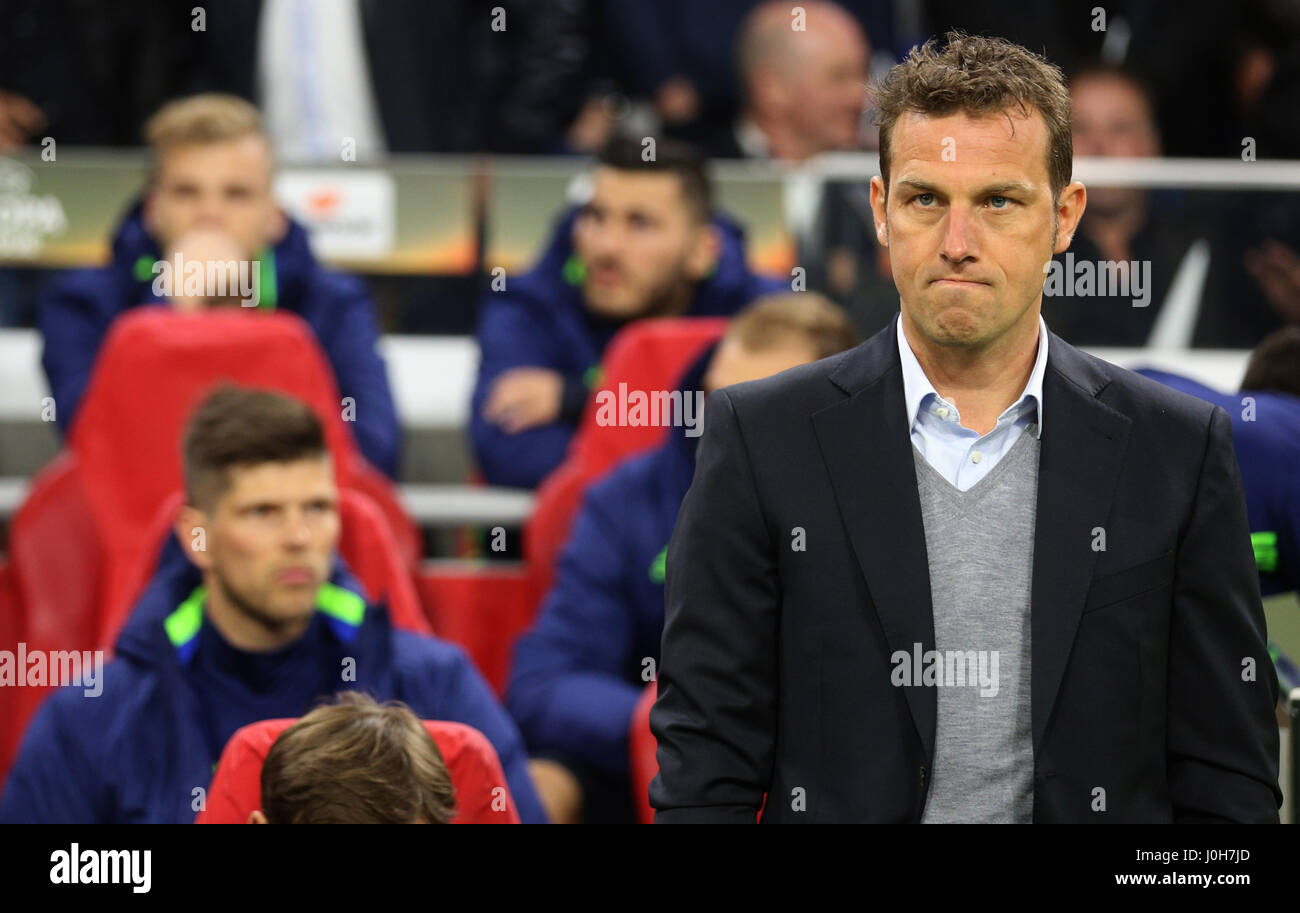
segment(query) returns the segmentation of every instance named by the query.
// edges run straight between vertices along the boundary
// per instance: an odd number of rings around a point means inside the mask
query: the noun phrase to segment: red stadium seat
[[[530,622],[536,602],[531,579],[523,567],[502,565],[492,562],[447,561],[425,563],[417,577],[417,587],[436,635],[464,648],[484,677],[499,695],[504,695],[514,639]]]
[[[456,792],[457,813],[452,824],[518,824],[520,820],[497,755],[490,742],[476,729],[459,723],[442,721],[423,721],[439,748]],[[196,824],[247,824],[251,812],[261,808],[261,772],[263,763],[272,745],[281,733],[296,721],[291,718],[258,722],[239,729],[226,745],[208,791],[205,808],[196,818]]]
[[[83,473],[75,455],[65,451],[34,476],[29,492],[13,518],[10,531],[10,558],[15,594],[29,646],[46,645],[64,649],[79,648],[93,639],[101,614],[103,547],[101,532],[90,511]]]
[[[635,708],[629,730],[630,779],[639,823],[653,824],[654,810],[649,801],[648,790],[651,782],[658,772],[657,755],[657,741],[650,729],[649,714],[657,695],[657,684],[653,681],[645,689]]]
[[[419,535],[399,505],[391,484],[362,460],[342,417],[333,374],[308,326],[291,313],[247,314],[218,311],[182,317],[160,308],[140,308],[118,319],[108,334],[64,451],[34,478],[29,494],[13,518],[10,531],[10,602],[0,605],[6,614],[0,631],[21,631],[30,650],[107,649],[148,576],[160,537],[155,529],[158,512],[181,484],[180,437],[192,409],[212,385],[223,380],[278,390],[306,401],[322,419],[342,492],[357,487],[375,502],[391,531],[378,551],[348,542],[358,524],[345,522],[341,550],[367,586],[385,586],[396,626],[427,632],[425,614],[417,608],[412,572],[419,556]],[[47,689],[13,688],[0,695],[0,776],[6,774],[28,721]],[[374,505],[356,508],[373,527]]]
[[[720,339],[729,324],[727,318],[696,318],[684,317],[637,321],[618,333],[611,342],[602,361],[600,389],[617,393],[620,383],[625,383],[628,390],[672,390],[694,360],[710,345]],[[595,396],[593,394],[565,461],[576,457],[589,472],[598,475],[630,455],[658,445],[664,437],[663,427],[599,425],[596,420]]]
[[[74,419],[68,442],[82,468],[85,491],[105,546],[106,575],[101,598],[112,613],[120,613],[128,599],[139,550],[163,501],[181,486],[180,440],[184,425],[199,400],[220,381],[277,390],[305,401],[320,416],[341,487],[360,485],[376,500],[388,504],[385,515],[403,516],[390,485],[377,483],[373,471],[367,472],[342,412],[333,373],[308,326],[290,313],[246,314],[219,310],[181,317],[162,308],[145,307],[129,312],[115,321],[101,349],[89,387]],[[408,522],[397,535],[410,556],[412,528]]]
[[[0,602],[0,649],[16,651],[21,640],[29,650],[93,649],[100,613],[102,547],[97,527],[90,514],[75,456],[65,451],[34,477],[26,499],[11,520],[6,595]],[[49,689],[44,687],[0,688],[0,782],[7,775],[30,718]]]
[[[366,495],[380,512],[390,528],[397,556],[405,567],[412,571],[418,566],[423,554],[423,540],[418,526],[401,505],[391,480],[364,460],[358,452],[349,486]]]
[[[584,490],[592,480],[626,458],[656,446],[663,440],[666,431],[660,426],[598,425],[594,393],[563,463],[538,488],[536,506],[525,528],[525,556],[539,599],[549,588],[558,554],[565,543]],[[667,318],[637,321],[618,333],[610,344],[602,364],[601,389],[617,393],[621,382],[630,390],[673,390],[684,372],[706,347],[719,340],[729,322],[724,318]]]

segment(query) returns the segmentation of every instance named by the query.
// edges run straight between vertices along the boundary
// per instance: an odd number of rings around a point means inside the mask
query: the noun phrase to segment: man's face
[[[589,310],[607,319],[624,320],[655,314],[689,285],[706,275],[717,255],[718,242],[712,226],[699,223],[683,196],[681,182],[675,175],[638,173],[602,167],[595,172],[593,197],[575,221],[573,233],[575,248],[587,271],[582,291]]]
[[[868,47],[855,23],[850,22],[839,28],[810,28],[803,41],[797,43],[797,60],[791,63],[781,104],[794,129],[808,140],[808,145],[818,151],[849,150],[859,145],[862,118],[865,105],[869,57]]]
[[[1073,150],[1076,156],[1125,157],[1153,157],[1161,154],[1157,130],[1141,93],[1127,81],[1117,76],[1102,75],[1085,78],[1071,85]],[[1090,193],[1090,202],[1097,211],[1110,211],[1145,195],[1140,188],[1093,188]]]
[[[1059,206],[1051,197],[1047,167],[1047,126],[1038,111],[1025,118],[1014,110],[977,119],[962,113],[933,118],[909,112],[898,119],[892,134],[891,183],[887,202],[881,177],[872,178],[871,199],[879,240],[888,245],[894,279],[900,295],[902,311],[936,345],[983,349],[1026,320],[1037,321],[1046,265],[1053,252],[1065,251],[1083,209],[1085,192],[1077,182],[1064,189]],[[1060,215],[1054,234],[1054,214]]]
[[[254,258],[265,244],[276,241],[284,228],[283,216],[274,202],[271,189],[272,161],[266,142],[255,134],[231,140],[207,144],[188,144],[167,149],[159,159],[154,183],[146,197],[145,217],[148,228],[165,252],[170,250],[178,239],[196,229],[216,229],[230,235],[246,259]]]
[[[287,462],[271,462],[230,469],[230,484],[210,510],[183,521],[183,526],[200,525],[205,531],[206,551],[190,551],[191,559],[224,590],[231,604],[270,631],[298,626],[314,612],[317,590],[328,578],[340,531],[336,490],[330,457],[322,456]]]
[[[771,376],[793,367],[817,360],[817,353],[810,344],[797,337],[793,337],[779,345],[758,351],[751,350],[737,339],[727,335],[719,345],[710,361],[703,384],[706,394],[722,387]]]

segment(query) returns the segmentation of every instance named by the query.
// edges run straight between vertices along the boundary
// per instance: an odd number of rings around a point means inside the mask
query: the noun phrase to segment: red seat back
[[[88,509],[84,487],[74,454],[64,452],[34,476],[28,495],[11,520],[7,594],[2,610],[0,650],[17,651],[19,642],[24,642],[29,650],[93,650],[99,621],[102,550],[99,530]],[[0,780],[6,776],[29,720],[49,689],[42,687],[0,687]]]
[[[384,514],[369,495],[360,490],[341,489],[339,502],[341,533],[338,551],[365,589],[370,602],[385,602],[391,623],[395,628],[429,634],[432,630],[420,601],[413,577]]]
[[[590,399],[566,460],[577,459],[589,474],[597,476],[629,456],[658,445],[665,435],[663,426],[601,425],[597,422],[596,395],[603,390],[617,395],[621,383],[630,391],[673,390],[689,366],[704,350],[722,336],[729,324],[726,318],[685,318],[643,319],[635,322],[619,332],[610,343],[601,365],[601,384]]]
[[[105,547],[105,579],[101,601],[113,615],[126,610],[140,543],[149,534],[161,503],[182,485],[180,446],[184,425],[203,396],[220,381],[277,390],[306,402],[321,419],[340,485],[349,487],[364,470],[342,410],[332,371],[309,327],[297,316],[284,312],[250,314],[221,310],[181,316],[158,306],[132,310],[115,321],[99,353],[92,378],[72,426],[68,443],[82,467],[85,493]],[[362,482],[373,489],[372,478]]]
[[[538,488],[536,505],[525,529],[525,554],[539,599],[549,588],[558,554],[565,542],[585,489],[589,483],[621,461],[660,444],[666,433],[663,426],[600,425],[597,420],[596,392],[592,397],[564,461]],[[619,332],[611,342],[602,363],[602,379],[598,391],[608,391],[617,396],[622,383],[628,391],[673,390],[691,363],[723,335],[729,322],[724,318],[665,318],[637,321]]]
[[[424,725],[439,747],[456,793],[457,813],[452,823],[505,824],[520,821],[496,752],[485,736],[477,730],[464,724],[444,721],[424,721]],[[226,745],[208,791],[205,807],[195,819],[198,824],[247,824],[251,812],[261,808],[261,770],[268,752],[281,733],[297,720],[280,719],[254,723],[239,729]]]
[[[517,566],[502,566],[494,562],[456,561],[425,562],[417,578],[419,592],[435,634],[464,648],[480,672],[500,697],[504,695],[514,642],[518,634],[530,623],[536,602],[531,579],[525,570]]]
[[[10,533],[10,554],[15,592],[29,645],[54,645],[59,649],[86,649],[93,643],[100,616],[101,581],[103,541],[101,531],[90,511],[83,472],[75,455],[64,451],[34,476],[27,496],[13,517]]]
[[[634,710],[629,730],[630,780],[639,824],[653,824],[654,810],[649,801],[648,790],[651,782],[658,773],[657,754],[657,741],[650,728],[649,715],[657,695],[657,683],[651,682],[645,689]]]

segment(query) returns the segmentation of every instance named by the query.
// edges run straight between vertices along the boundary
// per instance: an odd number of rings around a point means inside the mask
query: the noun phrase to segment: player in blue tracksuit
[[[43,292],[36,319],[44,340],[43,366],[57,407],[56,418],[62,431],[70,427],[90,378],[97,353],[113,320],[126,310],[144,304],[181,306],[186,300],[179,294],[162,296],[154,292],[154,261],[174,262],[176,252],[193,261],[220,249],[223,253],[210,259],[258,261],[258,307],[293,311],[310,325],[336,375],[340,396],[354,400],[354,430],[361,453],[379,470],[396,478],[402,436],[383,362],[377,350],[378,327],[371,298],[360,279],[326,270],[313,256],[305,230],[279,210],[271,191],[272,165],[270,147],[255,108],[236,98],[201,96],[172,103],[151,120],[147,137],[153,150],[154,170],[142,200],[129,210],[112,240],[112,260],[104,267],[70,271],[53,280]]]
[[[115,655],[92,689],[72,684],[52,693],[32,720],[0,800],[0,822],[188,822],[195,819],[224,744],[237,729],[257,720],[301,716],[339,691],[359,689],[380,700],[401,699],[420,717],[465,723],[482,731],[498,751],[509,789],[524,822],[546,821],[531,782],[522,737],[462,649],[429,636],[393,629],[384,607],[366,603],[355,580],[336,555],[339,528],[334,483],[319,421],[307,406],[277,394],[227,388],[209,396],[191,421],[186,444],[187,500],[149,586],[118,638]]]
[[[504,286],[486,292],[476,333],[482,356],[471,408],[471,437],[480,469],[491,484],[534,488],[563,458],[597,374],[598,365],[612,336],[631,320],[653,316],[731,316],[760,295],[790,288],[786,281],[757,276],[747,267],[743,233],[735,224],[713,212],[701,163],[686,150],[661,142],[655,161],[644,162],[639,144],[614,143],[594,173],[592,201],[561,218],[541,259],[526,275],[504,277]]]
[[[1261,594],[1265,596],[1300,589],[1300,397],[1276,391],[1243,389],[1239,394],[1223,394],[1186,377],[1147,367],[1136,372],[1223,408],[1232,419],[1234,447],[1242,477],[1249,523],[1260,575]]]
[[[657,668],[663,623],[665,556],[677,513],[691,483],[699,431],[684,425],[670,427],[662,446],[618,465],[588,490],[558,564],[555,580],[533,627],[518,641],[506,700],[538,764],[549,768],[537,784],[553,820],[614,821],[630,818],[628,733],[635,705]],[[721,343],[697,359],[678,384],[685,395],[760,377],[839,352],[857,342],[849,322],[837,307],[814,293],[789,293],[760,300],[733,321]],[[555,795],[549,785],[572,776],[566,796],[582,795],[580,813]]]
[[[1300,589],[1300,470],[1300,366],[1300,328],[1290,327],[1269,336],[1257,346],[1248,365],[1240,394],[1223,394],[1186,377],[1151,368],[1136,371],[1171,387],[1224,408],[1232,419],[1234,448],[1242,477],[1252,541],[1258,566],[1261,595],[1268,596]],[[1300,686],[1300,668],[1270,640],[1269,648],[1284,691]]]

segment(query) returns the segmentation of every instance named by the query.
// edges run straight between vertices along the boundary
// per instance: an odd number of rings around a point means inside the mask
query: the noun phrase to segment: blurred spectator
[[[383,0],[228,0],[210,12],[204,69],[206,86],[259,102],[282,156],[293,159],[342,161],[344,137],[356,140],[357,161],[387,152],[550,152],[559,149],[565,129],[580,108],[582,74],[588,51],[583,31],[584,0],[522,0],[497,6],[472,0]]]
[[[261,808],[251,813],[249,823],[312,824],[449,824],[456,812],[455,791],[440,749],[419,718],[402,702],[379,703],[358,692],[343,692],[336,703],[314,709],[280,734],[265,757],[261,774]]]
[[[1131,67],[1151,89],[1153,106],[1159,115],[1158,129],[1168,156],[1218,156],[1239,154],[1239,137],[1231,133],[1233,38],[1241,32],[1243,9],[1262,0],[1248,0],[1226,5],[1216,0],[1114,0],[1101,6],[1092,0],[1059,0],[1050,4],[1018,4],[997,0],[925,0],[929,34],[941,34],[955,27],[971,33],[1000,36],[1042,54],[1066,73],[1074,73],[1090,60]]]
[[[1206,239],[1200,247],[1209,253],[1211,234],[1205,218],[1180,195],[1130,187],[1109,187],[1089,184],[1085,212],[1067,253],[1054,255],[1067,282],[1062,294],[1053,294],[1050,284],[1044,295],[1044,316],[1054,331],[1073,344],[1087,346],[1143,346],[1151,340],[1153,329],[1168,305],[1167,296],[1195,241]],[[1157,158],[1163,153],[1151,99],[1142,81],[1124,67],[1092,62],[1070,77],[1073,150],[1075,157]],[[1070,263],[1115,264],[1123,292],[1104,293],[1097,283],[1075,296]],[[1189,344],[1195,335],[1205,290],[1203,286],[1194,290],[1195,299],[1181,344]],[[1135,297],[1147,300],[1145,306],[1133,306]],[[1135,282],[1141,286],[1141,296],[1133,291]]]
[[[1235,137],[1239,143],[1249,137],[1255,139],[1257,159],[1300,159],[1300,5],[1286,0],[1255,0],[1244,5],[1245,25],[1237,41],[1232,86],[1239,122]]]
[[[186,500],[147,589],[123,629],[94,695],[75,685],[53,692],[31,722],[0,801],[0,822],[190,822],[225,744],[236,730],[254,721],[302,716],[319,700],[345,688],[405,702],[422,717],[462,722],[480,730],[495,746],[522,820],[546,821],[533,791],[518,730],[461,649],[431,637],[393,629],[384,607],[367,602],[360,585],[336,553],[340,529],[333,472],[319,420],[305,404],[275,393],[226,387],[206,397],[188,424],[183,443]]]
[[[341,395],[355,401],[355,432],[362,455],[383,472],[396,477],[401,434],[383,362],[376,349],[378,331],[371,302],[361,280],[325,270],[312,255],[305,230],[281,212],[272,195],[272,155],[256,108],[231,96],[202,95],[169,103],[150,120],[146,136],[153,153],[153,170],[142,200],[134,204],[115,233],[112,262],[105,267],[71,271],[48,284],[36,318],[45,342],[43,365],[56,403],[60,429],[70,428],[93,368],[96,354],[115,317],[141,304],[169,303],[178,310],[219,303],[206,295],[199,302],[183,296],[179,287],[157,293],[156,261],[230,259],[258,266],[258,308],[277,307],[298,314],[312,327],[334,370]]]
[[[614,76],[631,98],[648,100],[667,133],[696,143],[711,156],[737,156],[736,120],[741,108],[741,87],[737,81],[737,38],[746,19],[759,4],[756,0],[722,0],[709,5],[707,11],[687,0],[664,0],[650,4],[633,0],[605,0],[605,37],[616,65]],[[803,89],[827,96],[819,80],[843,81],[845,64],[840,51],[864,28],[889,50],[894,48],[894,4],[885,0],[847,0],[839,6],[819,1],[794,5],[768,4],[761,57],[766,89],[779,83],[793,89],[796,78],[769,67],[781,54],[776,45],[785,43],[777,32],[781,27],[793,37],[811,39],[802,43],[807,55],[828,55],[824,64],[806,57],[790,65],[802,73]],[[798,117],[813,134],[821,134],[828,125],[816,122],[817,99],[803,113],[783,116]],[[832,22],[836,23],[813,36],[816,21]],[[782,136],[782,143],[801,143],[795,136]],[[794,30],[803,24],[807,33]]]
[[[762,293],[788,287],[780,280],[760,278],[747,268],[742,230],[712,210],[711,193],[700,158],[689,148],[670,141],[658,141],[653,159],[645,161],[639,141],[624,138],[610,143],[594,173],[590,202],[563,216],[538,264],[524,276],[506,277],[503,289],[486,293],[477,334],[482,356],[472,403],[471,436],[481,470],[491,484],[532,488],[561,462],[595,381],[604,349],[617,330],[636,319],[657,316],[730,316]]]
[[[1261,593],[1266,596],[1300,590],[1300,452],[1300,327],[1287,327],[1269,336],[1253,351],[1238,394],[1224,394],[1178,374],[1154,369],[1139,369],[1139,373],[1225,409],[1232,420],[1234,449],[1242,476],[1250,528],[1260,576]]]
[[[590,488],[559,563],[556,580],[533,627],[518,642],[507,701],[534,756],[531,766],[541,799],[554,821],[610,822],[632,819],[627,738],[634,708],[658,661],[664,609],[664,558],[678,509],[691,482],[699,430],[683,426],[670,428],[663,446],[621,464]],[[763,377],[843,351],[858,341],[840,308],[815,293],[786,293],[762,298],[736,317],[722,341],[696,361],[679,384],[683,396]]]
[[[143,122],[167,100],[193,90],[197,76],[195,64],[205,36],[194,29],[193,4],[168,0],[119,0],[110,4],[90,0],[5,0],[0,8],[0,153],[50,137],[59,145],[132,146],[138,143]]]
[[[732,134],[732,146],[718,153],[730,157],[773,158],[795,164],[822,152],[853,149],[859,146],[871,52],[867,37],[853,16],[832,2],[804,3],[806,30],[794,31],[790,3],[769,2],[755,8],[744,21],[737,44],[736,65],[740,76],[743,108]]]

